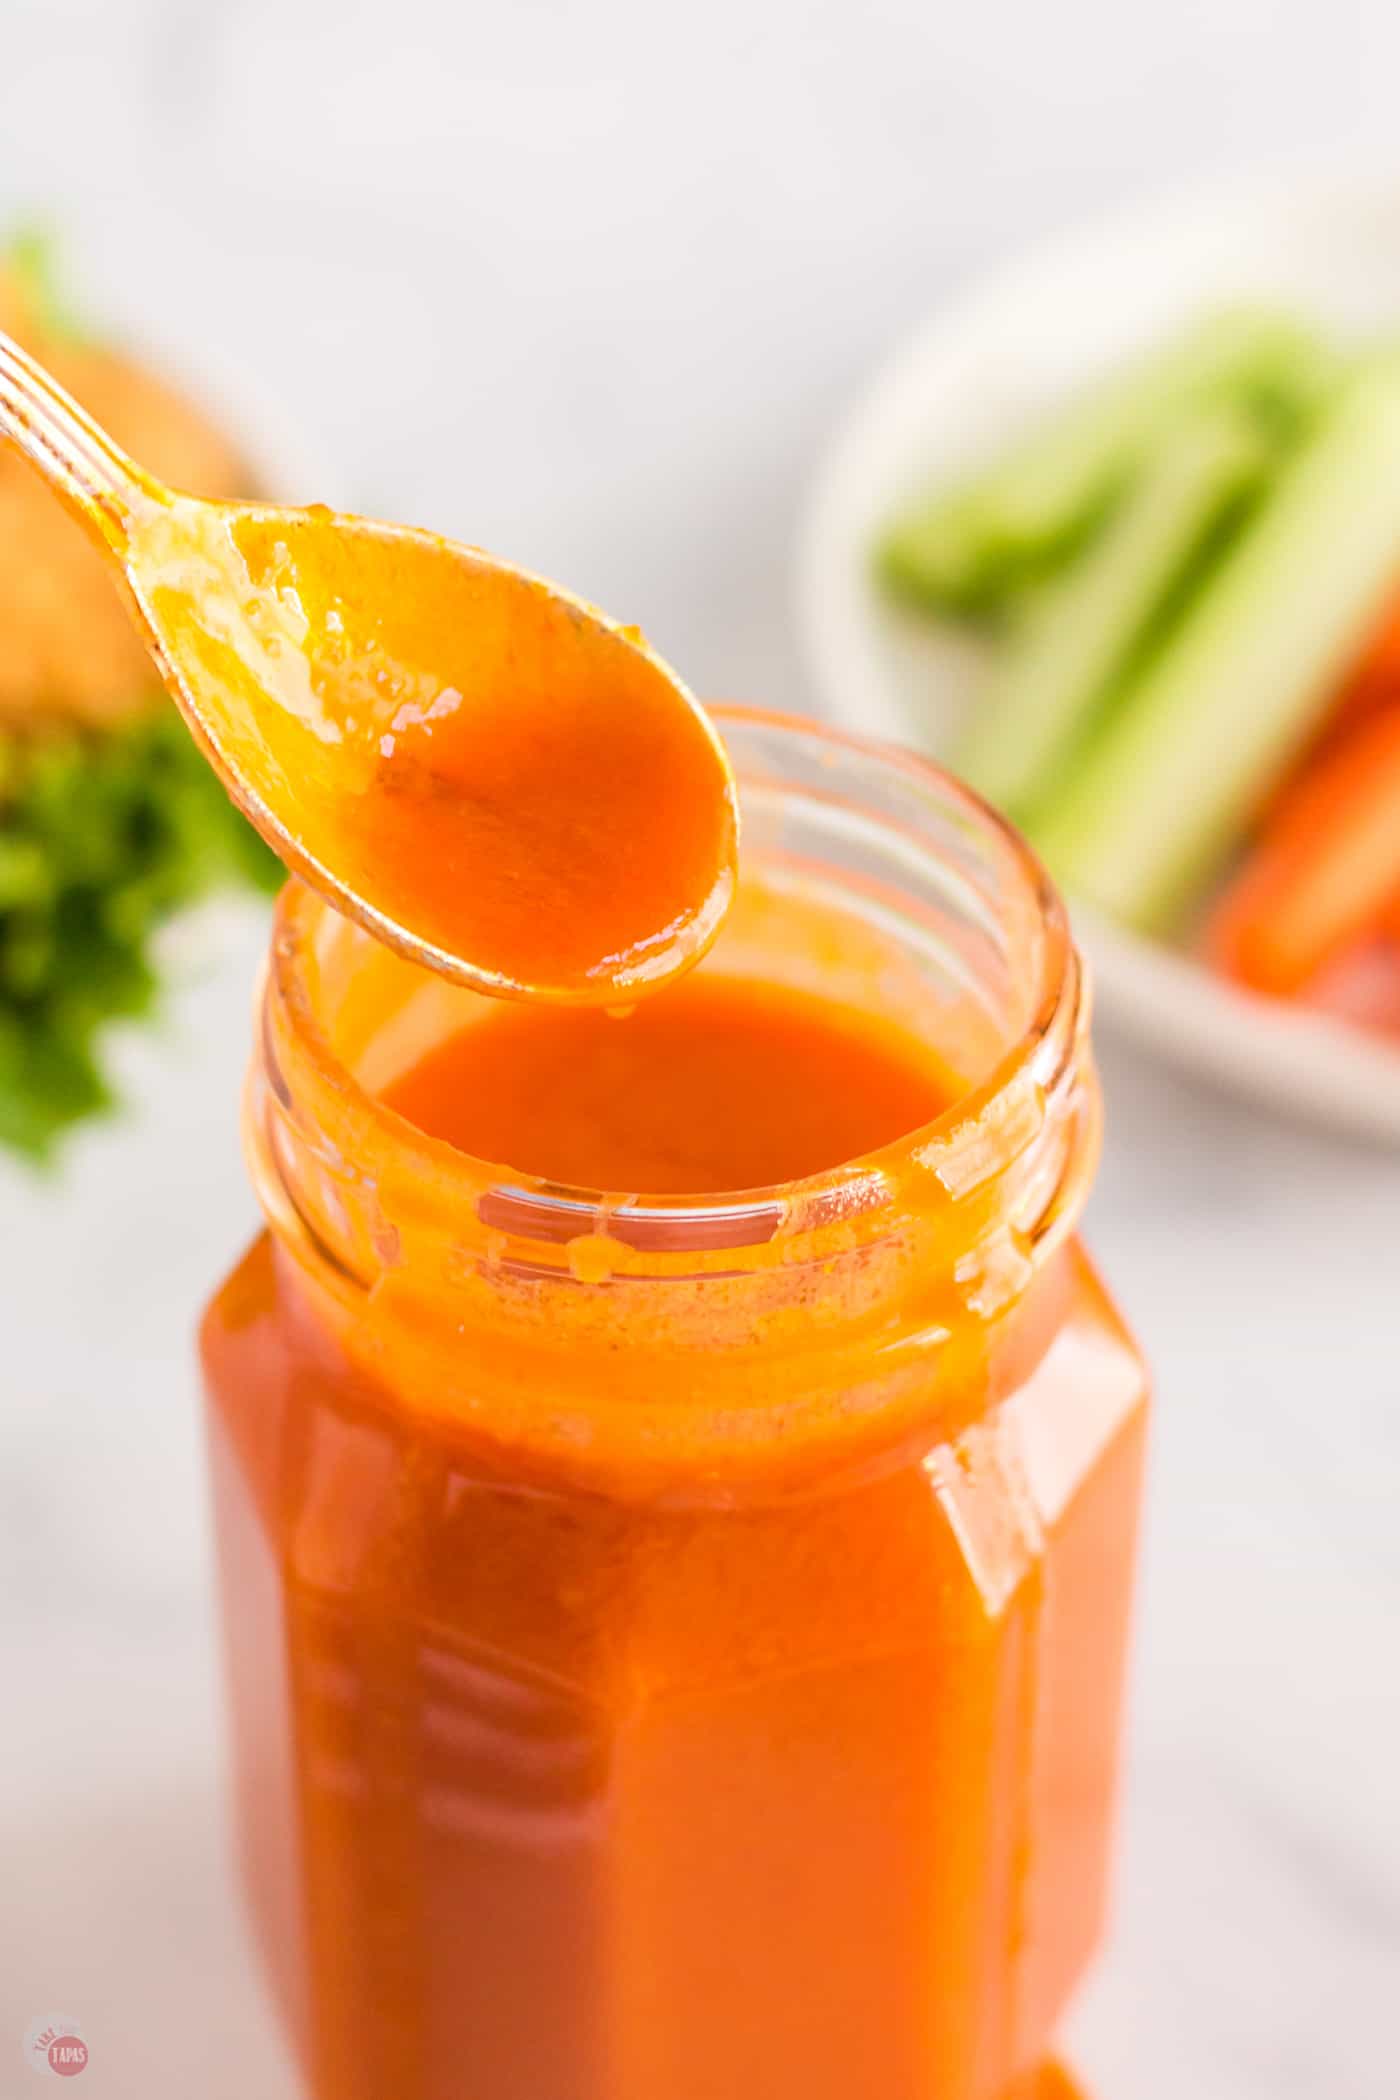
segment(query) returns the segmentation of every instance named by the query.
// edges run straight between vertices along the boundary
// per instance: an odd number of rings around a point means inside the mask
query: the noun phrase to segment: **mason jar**
[[[203,1340],[241,1850],[264,1959],[315,2100],[994,2100],[1032,2090],[1102,1925],[1147,1403],[1141,1361],[1076,1234],[1100,1132],[1084,977],[1059,900],[1026,847],[968,792],[925,763],[790,719],[721,711],[742,795],[744,882],[710,967],[895,1021],[957,1076],[943,1112],[874,1153],[788,1185],[666,1196],[565,1187],[459,1151],[415,1127],[385,1100],[406,1070],[478,1014],[478,1000],[394,957],[295,882],[279,903],[247,1100],[247,1150],[267,1225],[210,1305]]]

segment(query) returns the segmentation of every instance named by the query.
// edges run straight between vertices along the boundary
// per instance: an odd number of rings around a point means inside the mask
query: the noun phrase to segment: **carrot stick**
[[[1225,972],[1253,989],[1284,998],[1296,994],[1327,963],[1377,927],[1400,888],[1400,709],[1397,705],[1365,719],[1306,772],[1270,816],[1259,842],[1213,912],[1206,931],[1207,951]]]
[[[1396,595],[1365,649],[1342,685],[1333,711],[1324,730],[1324,735],[1347,728],[1387,702],[1400,698],[1400,594]]]
[[[1396,593],[1363,650],[1340,685],[1331,706],[1302,755],[1265,801],[1263,813],[1265,829],[1275,809],[1290,798],[1299,779],[1327,760],[1358,724],[1388,705],[1400,704],[1400,590]]]

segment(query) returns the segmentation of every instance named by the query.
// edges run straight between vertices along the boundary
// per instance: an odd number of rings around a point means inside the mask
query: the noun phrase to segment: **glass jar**
[[[203,1334],[242,1847],[263,1950],[316,2100],[997,2100],[1033,2078],[1101,1927],[1145,1419],[1142,1365],[1074,1233],[1099,1136],[1083,979],[1061,906],[1027,849],[981,805],[931,766],[791,720],[725,712],[743,807],[745,866],[768,886],[741,896],[721,944],[724,967],[893,1014],[936,1046],[966,1086],[946,1115],[878,1154],[793,1186],[663,1201],[561,1188],[464,1157],[386,1109],[382,1090],[458,1024],[470,995],[402,964],[294,883],[280,902],[247,1105],[249,1156],[268,1226],[212,1303]]]

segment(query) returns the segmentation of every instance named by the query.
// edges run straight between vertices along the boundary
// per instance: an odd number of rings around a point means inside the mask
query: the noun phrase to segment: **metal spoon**
[[[737,832],[735,785],[719,736],[685,687],[639,636],[566,593],[490,555],[415,530],[330,512],[204,500],[170,490],[132,461],[24,350],[0,333],[0,429],[45,477],[119,572],[135,619],[169,689],[225,786],[284,862],[401,954],[489,994],[606,1004],[678,974],[714,939],[733,888]]]

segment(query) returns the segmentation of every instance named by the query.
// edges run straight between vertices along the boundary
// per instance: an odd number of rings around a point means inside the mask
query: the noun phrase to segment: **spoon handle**
[[[0,439],[9,439],[23,452],[83,525],[120,561],[128,549],[130,525],[135,513],[170,499],[160,483],[140,469],[50,375],[6,334],[0,330]]]

